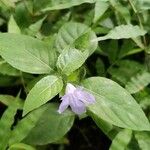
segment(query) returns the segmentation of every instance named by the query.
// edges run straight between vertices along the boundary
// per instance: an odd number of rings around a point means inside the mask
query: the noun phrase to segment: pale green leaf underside
[[[35,85],[30,91],[26,98],[23,110],[23,116],[27,114],[29,112],[36,108],[37,108],[42,105],[46,103],[46,102],[50,100],[60,92],[63,86],[63,83],[61,79],[56,76],[50,75],[48,76],[47,76],[43,78],[38,82]]]
[[[92,77],[83,81],[83,85],[85,89],[92,93],[95,97],[96,99],[96,103],[92,105],[89,105],[88,108],[89,112],[96,115],[100,118],[110,123],[119,127],[121,127],[136,130],[150,130],[150,125],[144,113],[140,107],[136,102],[132,96],[123,88],[115,82],[106,78],[98,77]]]
[[[25,72],[32,73],[42,74],[46,73],[50,73],[52,70],[51,65],[49,64],[53,64],[53,55],[49,56],[49,52],[50,50],[52,55],[54,53],[45,43],[41,41],[36,39],[29,36],[16,34],[6,33],[1,33],[0,36],[0,54],[9,64],[18,69]]]
[[[96,38],[98,39],[94,39],[91,41],[100,41],[110,39],[122,39],[135,38],[139,36],[142,36],[146,34],[146,31],[142,29],[138,26],[137,25],[135,26],[131,25],[133,24],[130,24],[126,25],[121,25],[116,27],[110,31],[107,35],[100,37]]]

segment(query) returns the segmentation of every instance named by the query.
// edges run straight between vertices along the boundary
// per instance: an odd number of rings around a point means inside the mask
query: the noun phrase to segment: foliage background
[[[68,149],[89,149],[94,150],[98,149],[123,150],[149,150],[150,144],[150,127],[149,123],[150,115],[150,72],[149,36],[150,28],[150,4],[149,0],[40,0],[0,0],[0,82],[0,112],[1,116],[0,125],[0,150],[15,150],[20,149],[29,150],[40,149],[38,150],[55,149],[63,150]],[[87,107],[87,113],[78,117],[68,109],[61,115],[57,113],[59,99],[64,93],[67,82],[70,82],[76,85],[81,85],[95,96],[97,101],[96,105]]]

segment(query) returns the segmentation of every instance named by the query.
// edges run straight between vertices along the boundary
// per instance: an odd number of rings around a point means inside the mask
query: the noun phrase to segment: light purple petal
[[[77,99],[77,96],[76,98],[73,94],[70,100],[70,106],[73,112],[75,112],[77,114],[81,114],[85,112],[86,112],[86,108],[84,103]]]
[[[65,93],[68,94],[74,93],[74,92],[76,89],[72,84],[68,83],[67,82],[66,91]]]
[[[59,107],[58,112],[61,113],[65,111],[69,105],[69,96],[66,96],[66,95],[62,97],[62,101]]]
[[[81,88],[77,88],[77,91],[76,89],[75,94],[78,99],[86,104],[91,104],[95,103],[95,97],[91,94],[87,92],[82,90]]]

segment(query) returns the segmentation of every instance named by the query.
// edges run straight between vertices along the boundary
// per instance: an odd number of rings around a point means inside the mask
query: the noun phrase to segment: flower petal
[[[76,90],[75,86],[71,85],[73,84],[67,83],[66,90],[65,94],[66,93],[67,94],[74,93],[75,89]]]
[[[59,107],[58,112],[61,113],[65,111],[69,105],[69,96],[63,96],[62,99],[62,101]],[[64,99],[64,97],[65,97],[65,98]]]
[[[77,96],[76,98],[73,94],[70,100],[70,106],[73,112],[75,112],[77,114],[81,114],[85,112],[86,112],[86,108],[84,103],[77,99]]]
[[[78,88],[77,87],[75,94],[77,98],[81,101],[86,104],[91,104],[95,103],[95,97],[91,94],[85,91],[82,90],[84,89]]]

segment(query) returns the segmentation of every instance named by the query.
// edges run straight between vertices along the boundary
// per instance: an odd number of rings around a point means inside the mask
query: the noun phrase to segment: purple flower
[[[72,85],[73,84],[68,83],[66,87],[66,91],[64,96],[61,99],[62,101],[59,107],[59,108],[58,112],[61,113],[63,112],[70,106],[73,112],[77,114],[81,114],[85,112],[86,112],[86,107],[88,104],[92,104],[95,103],[95,99],[93,95],[85,91],[84,91],[82,87],[77,87],[77,88]]]

